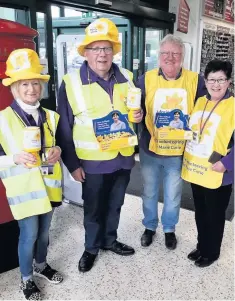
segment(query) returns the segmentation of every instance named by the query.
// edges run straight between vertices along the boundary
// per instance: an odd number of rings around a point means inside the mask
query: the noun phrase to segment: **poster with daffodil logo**
[[[188,120],[187,95],[187,91],[184,89],[175,88],[177,89],[159,89],[156,91],[154,105],[154,113],[155,119],[154,121],[156,129],[155,133],[156,133],[158,139],[181,139],[183,140],[192,139],[192,133],[188,126]]]
[[[161,136],[164,139],[189,139],[184,137],[184,131],[188,131],[191,132],[188,126],[188,121],[187,98],[187,93],[185,89],[175,88],[177,89],[157,89],[155,96],[154,107],[155,125],[158,130],[158,139],[161,139]],[[161,132],[164,133],[164,135],[161,135]]]
[[[93,124],[94,132],[100,148],[102,152],[103,151],[119,150],[119,149],[137,145],[137,137],[135,133],[129,124],[127,114],[122,114],[119,110],[114,110],[107,115],[101,118],[95,119],[93,120]]]
[[[183,151],[185,144],[185,140],[192,139],[192,132],[188,125],[189,117],[188,113],[187,92],[185,89],[179,88],[168,88],[166,89],[158,89],[155,94],[154,99],[153,111],[154,123],[154,137],[151,142],[149,146],[153,148],[153,151],[159,154],[176,155],[181,155]]]

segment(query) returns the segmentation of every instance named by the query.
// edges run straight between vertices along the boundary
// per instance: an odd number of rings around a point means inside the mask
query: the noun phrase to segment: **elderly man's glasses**
[[[95,54],[100,54],[102,50],[103,50],[105,54],[109,54],[113,53],[113,48],[111,47],[101,47],[103,48],[97,47],[93,47],[95,48],[89,47],[91,48],[87,47],[86,49],[91,50],[92,53]]]
[[[215,84],[217,82],[219,84],[223,84],[228,80],[224,78],[216,79],[211,78],[206,80],[208,84]]]
[[[177,52],[162,51],[161,50],[160,55],[163,56],[165,58],[171,55],[175,58],[179,58],[181,55],[181,53]]]

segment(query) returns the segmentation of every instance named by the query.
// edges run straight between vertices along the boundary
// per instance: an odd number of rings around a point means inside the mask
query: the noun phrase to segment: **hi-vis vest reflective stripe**
[[[187,181],[205,187],[213,189],[220,187],[222,183],[223,173],[214,172],[210,169],[212,164],[208,162],[208,160],[214,150],[223,156],[227,155],[227,148],[234,130],[234,97],[230,97],[229,99],[225,99],[220,102],[211,115],[205,126],[199,143],[192,141],[187,142],[184,154],[182,173],[182,178]],[[203,123],[207,118],[215,104],[209,100],[205,112],[203,113],[207,100],[205,96],[198,99],[195,107],[191,116],[189,126],[197,134],[200,128],[202,115],[203,115]]]
[[[6,169],[0,169],[0,176],[5,187],[8,200],[14,218],[18,220],[27,217],[40,214],[44,214],[52,210],[50,201],[60,202],[62,198],[61,179],[61,171],[59,163],[57,163],[54,168],[54,174],[43,177],[38,167],[28,169],[21,165],[13,166]],[[23,133],[24,126],[22,123],[10,107],[0,112],[0,143],[5,151],[6,155],[15,154],[22,151]],[[55,132],[58,121],[58,114],[46,109],[47,122],[55,137]],[[51,136],[46,124],[44,124],[44,131],[46,147],[51,147],[54,142],[54,137]]]
[[[75,72],[65,75],[64,78],[68,100],[72,109],[74,117],[73,138],[77,155],[80,159],[89,160],[100,160],[100,161],[113,159],[117,156],[119,151],[124,156],[131,156],[134,152],[134,147],[129,147],[117,150],[102,152],[99,147],[93,128],[92,120],[98,118],[103,117],[110,113],[113,110],[109,95],[96,83],[86,85],[82,85],[80,74],[80,69]],[[128,81],[127,83],[119,83],[114,85],[113,98],[113,102],[114,110],[119,110],[123,115],[128,113],[125,102],[125,99],[127,95],[128,85],[133,85],[132,80],[132,74],[128,71],[121,68],[121,71]],[[132,124],[129,125],[133,128]]]
[[[188,115],[190,115],[192,111],[194,106],[194,102],[196,95],[198,80],[198,74],[194,72],[187,70],[183,68],[182,73],[179,79],[169,81],[158,75],[159,70],[155,69],[147,72],[145,76],[145,80],[146,98],[145,102],[146,108],[146,116],[145,120],[147,128],[151,136],[151,140],[149,145],[149,149],[153,152],[159,155],[169,156],[176,155],[182,155],[184,150],[185,142],[181,140],[176,140],[171,144],[171,140],[167,141],[163,140],[157,140],[154,138],[154,134],[155,110],[159,111],[161,108],[161,103],[162,99],[159,99],[158,96],[161,90],[166,90],[171,92],[171,94],[175,91],[176,95],[179,89],[185,90],[187,94],[187,98],[184,104],[184,108]],[[173,102],[168,104],[171,111],[180,107],[177,104],[177,99]],[[170,145],[172,147],[167,147]]]

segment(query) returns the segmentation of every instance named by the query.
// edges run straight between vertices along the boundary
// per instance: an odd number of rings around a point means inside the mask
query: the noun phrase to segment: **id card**
[[[54,166],[52,165],[46,164],[42,164],[40,167],[41,174],[44,175],[49,175],[53,174],[53,170]]]
[[[200,133],[198,131],[194,131],[193,134],[193,141],[197,144],[201,143],[200,142]]]

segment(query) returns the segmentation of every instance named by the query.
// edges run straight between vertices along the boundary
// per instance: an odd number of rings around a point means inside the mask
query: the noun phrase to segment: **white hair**
[[[183,61],[185,53],[185,46],[182,39],[179,37],[177,37],[171,34],[168,34],[161,40],[160,45],[160,49],[165,43],[169,43],[178,45],[182,50],[182,61]]]
[[[19,91],[19,86],[22,80],[18,80],[20,81],[17,81],[10,85],[11,92],[15,100],[16,99],[20,99],[19,94],[18,89]],[[45,82],[43,80],[39,79],[36,80],[38,80],[41,87],[41,91],[40,96],[38,100],[39,101],[43,98],[45,87]]]

